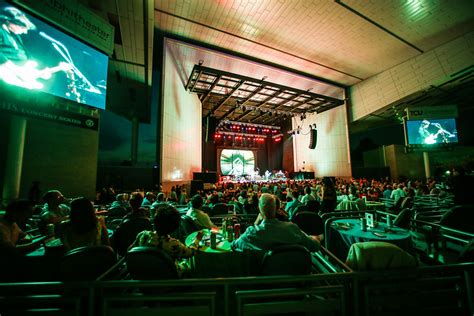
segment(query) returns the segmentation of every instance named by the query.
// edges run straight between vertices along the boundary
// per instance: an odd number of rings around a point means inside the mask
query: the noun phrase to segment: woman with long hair
[[[95,210],[91,201],[84,197],[75,198],[71,203],[71,210],[69,222],[65,222],[64,227],[60,236],[65,247],[66,251],[80,247],[86,246],[105,245],[111,245],[108,236],[108,232],[103,219],[96,216]]]

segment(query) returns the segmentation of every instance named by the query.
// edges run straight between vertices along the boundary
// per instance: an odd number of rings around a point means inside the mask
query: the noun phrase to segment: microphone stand
[[[71,68],[71,69],[88,87],[85,88],[85,90],[94,93],[98,94],[102,94],[100,90],[93,86],[83,73],[76,67],[70,55],[68,50],[64,44],[43,32],[39,32],[39,35],[46,39],[50,41],[55,49],[67,62]]]

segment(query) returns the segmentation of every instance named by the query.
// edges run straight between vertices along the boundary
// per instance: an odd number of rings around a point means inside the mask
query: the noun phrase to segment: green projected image
[[[236,150],[224,149],[221,153],[220,159],[220,163],[222,175],[237,176],[250,175],[254,173],[255,163],[254,153],[249,150]]]

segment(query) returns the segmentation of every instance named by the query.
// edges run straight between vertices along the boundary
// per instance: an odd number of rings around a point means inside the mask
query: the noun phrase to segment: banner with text
[[[444,106],[421,107],[412,108],[408,108],[405,110],[407,115],[407,119],[410,120],[436,119],[450,118],[454,118],[458,117],[458,110],[456,105],[442,105]]]
[[[62,108],[67,106],[68,100],[62,100],[43,93],[33,93],[29,94],[21,93],[8,93],[0,85],[0,93],[2,97],[0,99],[0,112],[33,118],[52,121],[57,123],[98,131],[99,119],[93,116],[68,111]]]
[[[90,10],[74,0],[13,0],[13,2],[29,10],[80,38],[92,46],[94,46],[112,56],[114,46],[114,27],[102,18]]]

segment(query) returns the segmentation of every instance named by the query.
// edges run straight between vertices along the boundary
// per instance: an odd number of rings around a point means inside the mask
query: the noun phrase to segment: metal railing
[[[453,315],[470,315],[474,312],[473,307],[472,277],[474,269],[474,263],[431,267],[422,267],[402,270],[317,274],[301,276],[283,276],[143,281],[128,280],[73,283],[52,282],[48,283],[8,283],[0,284],[0,313],[6,315],[26,315],[30,314],[55,315],[149,315],[153,314],[170,315],[223,315],[223,316],[268,314],[274,312],[285,312],[328,313],[336,315],[379,315],[386,312],[412,313],[425,314],[434,309],[442,309]]]

